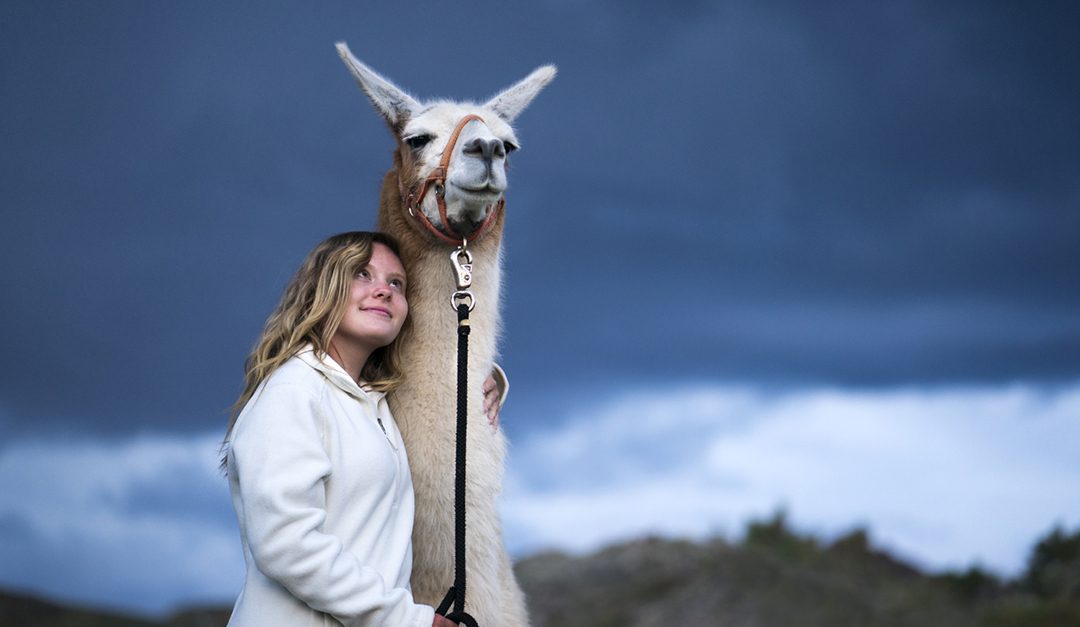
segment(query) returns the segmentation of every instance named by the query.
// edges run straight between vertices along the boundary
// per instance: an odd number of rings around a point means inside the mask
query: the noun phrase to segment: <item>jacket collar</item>
[[[373,400],[376,404],[385,397],[385,393],[361,386],[335,361],[328,355],[324,354],[320,356],[316,354],[313,346],[309,344],[299,351],[296,356],[302,361],[321,373],[333,384],[348,394],[359,399]]]

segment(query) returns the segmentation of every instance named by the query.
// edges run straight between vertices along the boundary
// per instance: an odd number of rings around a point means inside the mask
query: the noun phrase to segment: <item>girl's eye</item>
[[[424,135],[418,135],[411,137],[405,138],[406,144],[413,150],[418,150],[422,148],[432,140],[432,135],[422,134]]]
[[[358,271],[356,276],[361,279],[370,280],[371,276],[368,270],[364,269]]]
[[[393,279],[390,281],[390,285],[396,288],[400,289],[404,289],[404,282],[398,279]]]

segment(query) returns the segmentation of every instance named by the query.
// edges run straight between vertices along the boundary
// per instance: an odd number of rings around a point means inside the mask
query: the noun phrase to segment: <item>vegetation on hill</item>
[[[535,556],[517,564],[518,575],[528,596],[535,627],[582,627],[686,625],[713,625],[729,627],[1080,627],[1080,529],[1071,535],[1057,528],[1036,544],[1024,574],[1015,581],[1003,581],[975,566],[963,572],[929,575],[872,546],[865,530],[856,530],[829,544],[792,532],[782,512],[769,520],[750,523],[744,540],[736,545],[720,539],[701,544],[652,538],[611,547],[594,555],[579,558],[553,553]]]

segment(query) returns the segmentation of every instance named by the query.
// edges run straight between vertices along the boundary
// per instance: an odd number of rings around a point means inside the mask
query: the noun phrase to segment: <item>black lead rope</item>
[[[466,586],[466,522],[465,518],[466,462],[468,367],[468,338],[470,331],[469,310],[475,303],[470,292],[458,291],[452,300],[456,305],[458,321],[457,416],[455,494],[455,580],[436,612],[450,620],[471,627],[480,627],[475,619],[464,611]],[[461,251],[468,263],[463,274],[459,269],[460,265],[456,253],[451,256],[458,275],[458,288],[467,288],[471,282],[471,256],[464,252],[464,244]],[[447,614],[451,606],[456,610]],[[469,303],[463,300],[467,295]]]

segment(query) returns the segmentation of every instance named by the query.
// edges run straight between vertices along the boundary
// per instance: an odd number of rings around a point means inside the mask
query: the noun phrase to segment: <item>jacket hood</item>
[[[305,363],[321,373],[334,385],[350,395],[359,399],[372,401],[377,404],[386,396],[384,392],[372,390],[361,386],[335,361],[328,354],[317,355],[313,346],[309,344],[299,351],[296,356]]]

